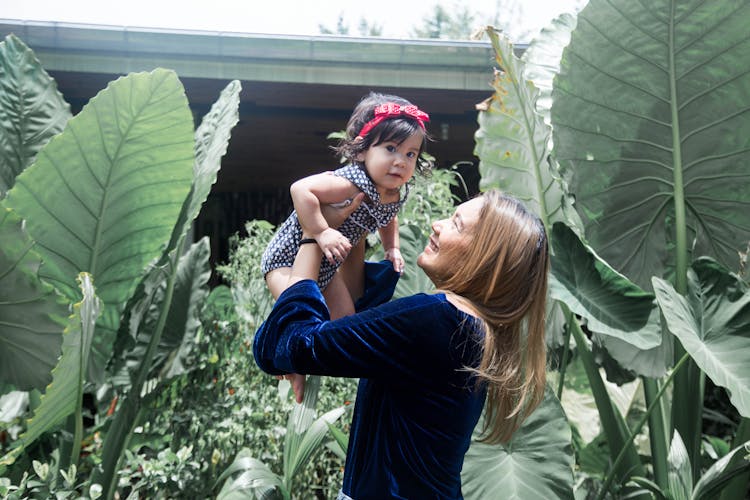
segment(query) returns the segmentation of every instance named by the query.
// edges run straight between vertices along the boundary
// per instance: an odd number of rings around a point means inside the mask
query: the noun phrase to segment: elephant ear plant
[[[734,459],[729,466],[701,453],[705,376],[729,392],[733,458],[750,438],[746,360],[750,357],[750,311],[745,264],[750,232],[750,169],[750,76],[745,59],[750,47],[744,22],[750,15],[750,3],[730,0],[633,2],[622,0],[591,0],[577,17],[552,84],[551,143],[545,139],[529,75],[545,77],[543,72],[532,73],[533,54],[519,62],[506,42],[489,30],[500,68],[495,94],[481,113],[477,144],[483,187],[498,186],[524,200],[545,219],[553,250],[550,293],[569,321],[565,331],[576,338],[575,354],[585,369],[598,410],[609,458],[601,469],[580,486],[601,499],[613,493],[664,497],[722,495],[723,499],[743,497],[748,485],[748,460]],[[613,405],[600,374],[602,360],[624,373],[640,377],[645,397],[645,413],[623,416]],[[647,424],[650,468],[646,468],[632,441]],[[574,199],[574,216],[565,208]],[[565,361],[559,369],[564,380]]]
[[[116,387],[113,421],[101,431],[104,438],[99,464],[89,481],[101,485],[107,498],[114,495],[116,483],[115,471],[130,433],[138,421],[147,378],[158,384],[161,372],[155,372],[155,362],[174,358],[163,351],[179,352],[180,344],[189,341],[208,276],[208,242],[201,241],[185,254],[192,277],[180,270],[181,251],[189,228],[213,184],[232,129],[238,118],[240,83],[231,81],[196,132],[184,90],[175,73],[164,69],[124,76],[109,84],[74,117],[65,121],[67,110],[52,81],[21,41],[10,35],[0,47],[3,89],[3,148],[13,147],[12,161],[3,161],[1,176],[9,189],[3,203],[2,232],[14,231],[23,237],[11,243],[4,238],[0,251],[4,282],[23,282],[17,300],[3,300],[0,314],[20,318],[21,325],[0,321],[1,386],[43,390],[51,372],[53,383],[47,388],[26,432],[0,460],[0,468],[7,468],[40,436],[62,425],[76,437],[72,444],[62,439],[61,449],[73,448],[73,452],[60,454],[61,469],[77,462],[82,420],[81,393]],[[74,330],[58,309],[61,301],[77,305],[95,290],[100,310],[93,331],[79,324],[86,335],[74,348],[67,347],[65,331]],[[39,339],[22,350],[12,350],[19,329],[29,331]],[[27,366],[24,378],[6,372],[5,366]],[[128,356],[133,368],[130,372],[114,372]],[[62,357],[55,362],[55,353],[62,345]],[[118,332],[133,341],[118,340]],[[33,293],[33,301],[23,297]]]

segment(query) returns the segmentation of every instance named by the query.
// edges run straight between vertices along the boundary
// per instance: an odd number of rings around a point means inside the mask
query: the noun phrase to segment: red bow
[[[415,105],[409,105],[403,106],[392,102],[388,102],[383,104],[376,106],[374,110],[374,118],[367,122],[362,128],[358,136],[364,138],[371,130],[385,119],[405,115],[414,119],[418,122],[421,128],[425,130],[424,122],[429,122],[429,115],[421,110]]]

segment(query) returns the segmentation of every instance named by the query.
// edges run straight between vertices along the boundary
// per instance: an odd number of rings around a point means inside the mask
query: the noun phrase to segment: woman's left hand
[[[344,207],[333,207],[329,205],[321,205],[321,211],[330,228],[338,228],[361,204],[364,198],[365,194],[361,192],[352,198],[352,203]],[[305,228],[303,227],[303,233],[305,232]]]

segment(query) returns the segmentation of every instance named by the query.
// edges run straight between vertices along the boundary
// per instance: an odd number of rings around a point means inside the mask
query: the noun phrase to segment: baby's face
[[[375,184],[379,189],[388,192],[399,189],[410,180],[414,173],[423,140],[423,132],[417,132],[400,143],[389,141],[371,146],[356,158],[364,164],[368,173]]]

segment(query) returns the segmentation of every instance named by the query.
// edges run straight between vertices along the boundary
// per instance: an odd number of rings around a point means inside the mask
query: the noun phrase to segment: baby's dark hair
[[[371,146],[391,141],[399,144],[418,131],[423,129],[420,121],[406,114],[388,118],[377,124],[363,137],[359,138],[360,131],[375,115],[375,108],[380,105],[391,102],[403,106],[413,105],[407,100],[398,96],[371,92],[357,104],[346,127],[346,135],[334,149],[341,160],[355,164],[361,164],[355,159],[359,154],[364,152]],[[416,169],[419,174],[428,176],[432,167],[432,162],[422,156],[427,142],[432,139],[427,132],[423,131],[424,135],[417,160]]]

